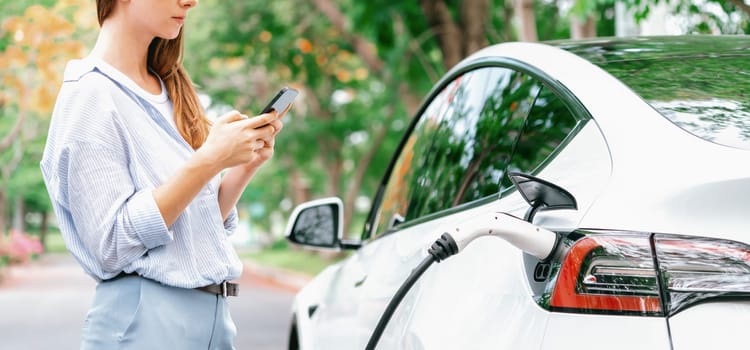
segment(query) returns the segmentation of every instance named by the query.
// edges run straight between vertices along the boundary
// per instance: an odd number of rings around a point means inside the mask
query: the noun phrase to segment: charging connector
[[[543,260],[547,259],[554,251],[559,240],[558,235],[553,232],[532,224],[514,216],[504,213],[490,213],[480,217],[464,221],[445,231],[427,250],[428,255],[411,273],[394,295],[380,319],[366,346],[365,350],[374,350],[385,328],[396,308],[408,291],[432,263],[442,261],[460,252],[477,238],[484,236],[495,236],[503,239],[527,253]]]

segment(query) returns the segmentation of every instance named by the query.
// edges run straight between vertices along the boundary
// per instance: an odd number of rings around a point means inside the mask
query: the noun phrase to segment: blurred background
[[[566,0],[562,1],[542,0],[306,0],[202,0],[186,21],[184,63],[197,86],[203,103],[211,118],[233,108],[252,116],[284,85],[302,91],[277,138],[275,157],[263,166],[244,193],[239,204],[241,224],[233,239],[246,264],[244,297],[231,302],[239,330],[238,347],[258,349],[283,349],[288,329],[289,306],[294,291],[325,266],[345,256],[341,253],[318,253],[290,247],[282,237],[287,218],[296,204],[319,197],[338,196],[344,200],[346,233],[353,238],[360,235],[370,202],[400,137],[424,97],[445,72],[464,57],[487,45],[507,41],[536,41],[617,36],[695,34],[743,34],[750,31],[750,6],[742,0]],[[67,60],[85,56],[97,37],[95,0],[0,0],[0,348],[69,348],[77,346],[81,325],[93,293],[94,284],[67,254],[38,168],[54,103]],[[264,278],[282,271],[285,278]]]
[[[294,206],[309,199],[339,195],[345,202],[347,235],[359,237],[371,198],[403,131],[425,95],[447,70],[470,53],[490,44],[508,41],[535,41],[616,36],[694,34],[743,34],[750,31],[750,6],[742,0],[619,0],[431,0],[412,1],[390,0],[294,0],[252,1],[202,0],[186,21],[184,62],[211,117],[233,108],[253,116],[281,86],[293,86],[301,91],[277,140],[275,157],[262,168],[250,184],[239,202],[241,225],[233,240],[243,257],[254,263],[312,275],[343,256],[294,250],[281,239],[286,220]],[[0,0],[0,296],[11,267],[29,265],[49,254],[66,254],[39,169],[50,117],[66,61],[86,55],[96,39],[98,27],[94,0]],[[0,298],[0,315],[5,306]]]

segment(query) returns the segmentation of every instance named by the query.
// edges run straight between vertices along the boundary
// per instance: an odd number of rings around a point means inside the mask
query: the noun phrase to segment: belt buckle
[[[228,296],[227,285],[227,281],[224,281],[220,284],[221,288],[221,292],[223,297],[225,298]]]

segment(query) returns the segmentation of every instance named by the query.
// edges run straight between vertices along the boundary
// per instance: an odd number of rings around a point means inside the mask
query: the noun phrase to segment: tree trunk
[[[355,51],[369,67],[372,71],[380,72],[383,66],[383,62],[379,58],[375,49],[375,45],[373,45],[361,36],[352,33],[351,28],[346,16],[338,9],[336,2],[329,0],[310,0],[318,11],[328,18],[335,28],[341,32],[345,39],[351,43]]]
[[[729,0],[730,4],[731,3],[741,11],[745,13],[746,15],[750,16],[750,5],[748,5],[743,1],[745,0]]]
[[[306,180],[302,176],[298,168],[296,167],[291,167],[290,174],[290,182],[292,190],[292,198],[294,206],[296,206],[300,204],[310,200],[310,187]]]
[[[5,192],[5,188],[0,188],[0,235],[4,235],[7,231],[6,220],[7,216],[7,198]]]
[[[332,146],[330,151],[335,152],[331,157],[327,164],[329,177],[328,192],[329,196],[339,196],[341,192],[340,188],[341,180],[341,175],[343,171],[343,163],[341,157],[338,153],[341,149],[341,146]]]
[[[357,167],[350,183],[344,202],[344,222],[347,223],[345,228],[349,228],[355,209],[354,203],[361,189],[361,185],[367,169],[368,169],[371,162],[384,140],[388,130],[387,126],[383,125],[375,134],[375,137],[367,152],[357,164]]]
[[[48,230],[48,226],[49,212],[45,211],[41,213],[42,216],[39,230],[40,238],[40,243],[41,243],[44,250],[46,251],[47,248],[46,243],[47,234]]]
[[[465,0],[461,3],[460,12],[461,26],[463,29],[463,38],[459,41],[463,42],[463,57],[467,56],[488,45],[485,36],[485,29],[489,20],[487,15],[489,12],[489,0]]]
[[[0,153],[1,153],[10,147],[19,136],[21,131],[24,124],[25,116],[26,114],[24,108],[20,108],[17,119],[15,123],[8,134],[4,136],[0,142]]]
[[[503,15],[504,13],[503,28],[504,30],[503,37],[505,41],[512,41],[514,38],[513,32],[512,21],[514,17],[514,8],[513,4],[514,0],[503,0]]]
[[[420,0],[420,5],[430,28],[436,37],[443,56],[444,67],[448,70],[465,57],[487,45],[486,35],[490,4],[489,0],[465,0],[460,4],[459,13],[459,24],[454,20],[453,15],[444,0]]]
[[[449,69],[460,61],[464,57],[461,42],[463,40],[461,31],[454,21],[450,12],[447,6],[443,1],[427,0],[421,0],[420,5],[427,19],[429,25],[433,32],[436,36],[443,55],[444,68]]]
[[[593,16],[587,16],[584,22],[576,16],[571,16],[571,35],[572,39],[579,39],[596,37],[596,22]]]
[[[14,231],[21,232],[25,232],[25,228],[24,221],[25,210],[22,196],[16,195],[14,202],[14,206],[12,212],[13,213],[12,218],[12,226]]]
[[[519,22],[519,40],[523,41],[532,42],[538,41],[538,36],[536,26],[534,10],[533,0],[514,0],[514,12]]]

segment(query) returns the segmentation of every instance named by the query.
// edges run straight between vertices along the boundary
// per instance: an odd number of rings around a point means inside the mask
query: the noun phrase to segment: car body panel
[[[611,315],[588,315],[565,313],[550,313],[543,346],[541,350],[573,349],[588,350],[606,349],[619,350],[641,349],[658,350],[669,350],[673,349],[670,338],[666,320],[660,317],[617,316]]]
[[[626,61],[676,58],[683,59],[698,57],[715,57],[719,55],[749,55],[750,47],[747,36],[737,35],[716,36],[712,35],[686,35],[684,36],[662,36],[619,38],[596,38],[577,40],[568,40],[548,41],[544,44],[561,48],[587,60],[597,65],[602,66],[612,63]]]
[[[384,349],[539,349],[543,341],[549,313],[538,306],[530,296],[522,261],[522,254],[517,248],[502,240],[491,237],[481,237],[467,247],[465,251],[449,260],[432,267],[422,278],[402,302],[388,327],[382,342]]]
[[[669,319],[670,330],[672,334],[674,349],[685,350],[712,349],[734,349],[747,347],[747,325],[750,321],[750,301],[735,300],[737,301],[713,302],[696,305],[681,312]],[[706,323],[710,319],[710,326]]]

